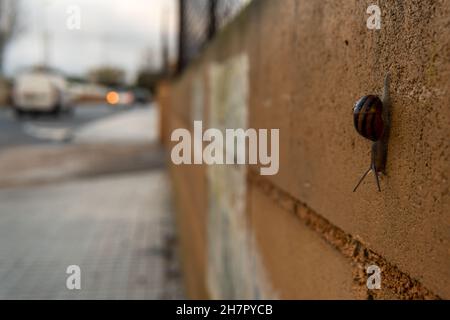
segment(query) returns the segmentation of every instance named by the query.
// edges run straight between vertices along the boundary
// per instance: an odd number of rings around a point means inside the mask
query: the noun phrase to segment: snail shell
[[[354,125],[359,134],[370,140],[374,141],[378,141],[382,137],[384,130],[384,125],[382,116],[383,106],[382,102],[378,96],[372,95],[366,95],[359,99],[354,106],[353,111]]]

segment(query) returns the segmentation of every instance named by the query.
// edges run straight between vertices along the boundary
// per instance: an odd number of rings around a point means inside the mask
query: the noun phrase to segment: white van
[[[56,114],[69,108],[69,102],[67,96],[67,81],[60,75],[46,71],[28,71],[17,76],[14,82],[13,95],[13,106],[17,114],[22,114],[26,112],[51,112]]]

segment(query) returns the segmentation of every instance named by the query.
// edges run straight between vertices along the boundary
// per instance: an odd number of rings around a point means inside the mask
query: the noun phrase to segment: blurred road
[[[126,112],[130,108],[122,106],[111,106],[105,104],[87,105],[75,108],[74,113],[62,114],[57,117],[51,115],[27,116],[20,119],[16,117],[11,109],[6,107],[0,108],[0,148],[7,146],[13,146],[53,142],[58,139],[58,132],[75,130],[91,122],[116,114]],[[47,138],[45,134],[39,135],[39,128],[49,129]],[[52,130],[55,133],[53,138],[51,134]]]
[[[43,117],[17,120],[9,110],[0,110],[0,299],[164,299],[183,298],[183,293],[177,256],[172,204],[169,184],[164,167],[164,155],[157,143],[157,115],[155,106],[128,109],[98,105],[78,107],[72,115],[64,115],[59,118]],[[78,265],[81,270],[81,290],[69,290],[66,286],[68,265]]]

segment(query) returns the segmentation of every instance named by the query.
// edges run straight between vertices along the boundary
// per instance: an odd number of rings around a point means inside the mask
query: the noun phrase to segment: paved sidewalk
[[[90,123],[84,126],[72,133],[72,138],[74,143],[104,143],[108,142],[121,143],[150,143],[158,140],[159,128],[158,108],[154,105],[150,108],[140,109],[134,109],[118,114],[110,116],[101,120]]]
[[[176,243],[168,181],[163,170],[157,169],[151,171],[106,176],[40,186],[4,189],[0,190],[0,299],[164,299],[183,298],[180,275],[175,250]],[[67,290],[66,285],[66,268],[70,265],[79,265],[81,269],[81,290]]]

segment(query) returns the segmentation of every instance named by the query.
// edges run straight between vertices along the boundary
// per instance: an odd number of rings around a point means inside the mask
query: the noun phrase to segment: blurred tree
[[[104,85],[113,87],[122,86],[125,84],[125,75],[124,71],[118,68],[106,66],[104,67],[100,67],[90,71],[89,73],[89,77],[91,81]]]
[[[0,74],[3,74],[4,60],[4,54],[8,44],[17,34],[19,30],[18,25],[18,14],[19,0],[0,0]]]
[[[148,69],[143,69],[138,72],[137,77],[135,82],[135,86],[148,89],[149,90],[150,90],[153,94],[157,83],[161,78],[162,77],[162,73],[161,72]]]

